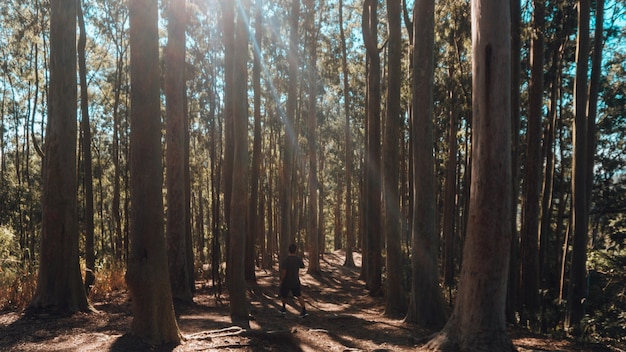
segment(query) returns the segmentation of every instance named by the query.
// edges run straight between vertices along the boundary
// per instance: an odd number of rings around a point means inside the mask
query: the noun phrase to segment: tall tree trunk
[[[352,201],[352,184],[353,152],[350,122],[350,110],[351,112],[350,99],[349,70],[347,63],[347,55],[346,42],[343,18],[343,0],[339,0],[338,8],[339,12],[339,22],[342,54],[341,58],[342,66],[345,124],[344,128],[345,140],[345,187],[346,191],[345,200],[346,200],[345,207],[346,239],[345,250],[346,256],[344,266],[349,267],[355,267],[353,255],[353,250],[355,245],[355,241]]]
[[[388,81],[387,114],[385,126],[383,147],[384,173],[383,178],[385,215],[383,228],[386,234],[386,271],[387,275],[385,301],[385,315],[393,317],[405,315],[406,311],[406,296],[402,287],[402,260],[400,216],[399,180],[400,152],[399,147],[400,131],[402,127],[400,93],[402,76],[401,61],[402,56],[401,33],[401,0],[387,0],[388,29],[389,33],[388,46]]]
[[[472,2],[472,82],[473,89],[472,98],[473,125],[472,142],[472,181],[470,187],[470,201],[467,228],[457,302],[450,318],[441,332],[427,345],[427,349],[442,351],[513,351],[514,347],[506,331],[505,309],[512,219],[511,204],[511,111],[510,88],[511,80],[510,21],[509,2],[497,0],[477,0]]]
[[[587,95],[589,43],[590,0],[578,0],[578,30],[576,54],[576,75],[574,85],[574,104],[573,141],[574,149],[571,181],[572,185],[572,199],[573,243],[570,276],[565,324],[566,329],[573,334],[581,334],[580,323],[585,313],[584,303],[587,293],[587,282],[586,259],[588,239],[588,225],[587,170],[588,165],[587,156]]]
[[[95,282],[95,259],[94,236],[94,205],[92,161],[91,144],[91,131],[88,104],[88,91],[86,75],[86,59],[85,55],[86,37],[85,25],[82,7],[82,1],[78,0],[77,10],[80,33],[78,44],[80,86],[81,120],[81,124],[83,132],[82,146],[84,167],[84,178],[85,202],[84,216],[85,220],[85,259],[86,267],[84,284],[87,294]]]
[[[48,122],[46,134],[45,153],[43,176],[42,223],[39,271],[36,291],[29,306],[29,310],[50,310],[61,313],[83,311],[88,312],[90,308],[83,285],[79,263],[79,235],[77,206],[76,134],[77,130],[76,117],[77,90],[76,83],[76,30],[77,0],[53,0],[50,4],[50,82],[48,98]]]
[[[382,192],[381,185],[381,124],[380,120],[381,110],[380,102],[381,96],[381,72],[379,52],[377,27],[378,23],[377,12],[378,4],[377,0],[366,0],[363,5],[363,37],[369,63],[367,79],[367,128],[366,132],[367,140],[365,164],[366,175],[365,196],[365,219],[366,223],[364,236],[366,240],[366,247],[367,255],[364,261],[366,276],[366,284],[372,296],[380,295],[382,287],[382,272],[381,239],[382,227],[381,196]]]
[[[309,158],[309,177],[308,181],[309,193],[307,230],[308,236],[309,265],[307,269],[307,273],[317,275],[321,274],[320,263],[320,246],[318,225],[318,194],[319,186],[318,182],[317,149],[317,110],[316,106],[317,94],[317,28],[315,22],[315,0],[307,0],[307,30],[309,37],[309,41],[308,46],[310,58],[309,63],[309,91],[307,127],[308,131],[307,137]]]
[[[182,338],[176,320],[173,307],[165,240],[163,219],[161,126],[160,111],[160,81],[158,35],[158,15],[157,2],[149,0],[130,0],[129,5],[130,16],[131,78],[131,161],[131,247],[126,275],[126,280],[129,290],[132,304],[133,318],[130,332],[151,344],[171,343],[178,344]]]
[[[510,250],[510,258],[509,275],[506,312],[507,321],[513,323],[517,323],[519,284],[519,236],[517,220],[518,213],[520,181],[519,180],[519,163],[520,115],[521,50],[521,6],[519,0],[510,0],[511,28],[511,125],[512,175],[511,182],[513,187],[511,201],[512,220],[511,224],[512,238]]]
[[[544,39],[543,35],[545,8],[543,0],[534,0],[533,25],[533,35],[531,43],[531,75],[529,84],[528,113],[528,123],[526,139],[526,154],[524,188],[524,203],[521,237],[522,254],[521,259],[521,289],[522,305],[521,316],[523,322],[537,323],[537,311],[539,307],[539,231],[540,201],[542,167],[543,163],[541,147],[542,131]]]
[[[263,242],[264,236],[263,227],[260,226],[261,220],[260,191],[259,193],[262,156],[261,143],[262,143],[261,128],[261,65],[262,55],[261,51],[263,35],[263,0],[255,0],[256,11],[255,26],[255,40],[253,56],[254,59],[252,77],[252,81],[254,96],[254,128],[253,147],[250,182],[251,181],[250,200],[249,228],[248,232],[250,240],[256,237]],[[251,264],[248,259],[246,262],[246,280],[256,280],[253,260]],[[248,241],[247,248],[252,247],[254,257],[254,249],[255,243]]]
[[[411,139],[413,146],[413,201],[412,254],[411,258],[412,270],[412,282],[409,308],[406,320],[434,329],[441,328],[445,322],[444,300],[439,285],[439,275],[437,259],[439,246],[437,228],[437,218],[435,188],[433,137],[433,94],[434,72],[434,0],[417,0],[414,7],[413,93],[413,113],[414,119],[411,131]]]
[[[457,183],[457,133],[458,129],[457,104],[455,92],[455,84],[451,78],[448,90],[449,104],[450,108],[449,115],[448,150],[448,158],[446,168],[446,174],[444,190],[444,216],[442,232],[444,253],[443,254],[444,282],[446,287],[451,290],[454,285],[455,275],[455,224],[457,209],[456,205]],[[453,77],[454,68],[451,62],[449,70],[449,77]]]
[[[592,201],[592,192],[594,180],[594,165],[596,150],[596,136],[597,130],[596,126],[598,94],[599,94],[602,65],[602,52],[604,40],[603,36],[604,6],[605,0],[598,0],[596,9],[593,53],[592,60],[591,76],[589,86],[589,90],[587,110],[587,174],[586,178],[587,186],[587,211],[589,211]]]
[[[235,68],[234,66],[235,50],[235,1],[229,0],[220,0],[222,8],[222,38],[224,46],[224,54],[225,58],[224,67],[224,91],[226,92],[224,96],[224,144],[222,174],[221,178],[224,184],[224,221],[226,225],[225,241],[228,248],[230,237],[230,224],[231,206],[230,199],[232,198],[233,180],[234,141],[233,138],[233,108],[234,104],[232,100],[235,98],[232,94],[235,82],[233,77]],[[245,247],[239,250],[245,251]],[[229,254],[227,250],[226,254],[227,258]]]
[[[280,231],[280,243],[279,247],[280,255],[280,259],[286,257],[288,252],[288,246],[295,241],[295,234],[293,221],[294,215],[294,201],[293,197],[294,181],[294,173],[295,167],[294,163],[297,144],[297,130],[295,127],[297,109],[298,91],[297,92],[299,59],[298,50],[298,26],[300,14],[300,0],[291,0],[291,11],[289,17],[290,28],[288,58],[288,93],[285,116],[283,121],[285,133],[284,134],[283,163],[281,171],[281,195],[280,214],[281,218]]]
[[[185,54],[186,0],[169,0],[167,5],[168,31],[168,40],[165,49],[165,85],[166,107],[166,176],[167,197],[166,230],[169,276],[173,298],[182,302],[192,303],[192,295],[189,283],[190,278],[188,272],[186,227],[188,215],[186,211],[185,165],[184,161],[185,147],[185,106],[184,102],[185,88]]]
[[[231,215],[229,221],[229,237],[227,267],[228,272],[227,282],[230,298],[230,314],[232,323],[245,328],[249,327],[248,309],[246,294],[245,268],[247,240],[246,235],[247,229],[248,199],[249,190],[248,149],[248,110],[247,87],[248,34],[246,21],[247,15],[247,2],[239,0],[237,7],[237,21],[235,33],[235,55],[232,59],[234,65],[232,91],[233,133],[234,151],[231,198],[227,200],[231,203]]]

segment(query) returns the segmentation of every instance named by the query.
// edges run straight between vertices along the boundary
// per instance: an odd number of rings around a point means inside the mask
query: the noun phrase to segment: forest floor
[[[97,312],[90,314],[81,313],[61,318],[43,315],[27,316],[22,312],[0,312],[0,351],[251,351],[415,351],[433,332],[384,316],[384,298],[370,297],[364,289],[364,283],[358,279],[359,270],[343,267],[344,257],[342,252],[326,253],[321,262],[322,276],[314,277],[301,271],[303,290],[307,300],[309,317],[299,318],[297,304],[291,299],[286,316],[279,313],[280,302],[277,298],[278,279],[276,270],[257,270],[257,284],[249,290],[251,328],[245,331],[230,324],[228,297],[224,292],[220,296],[209,282],[198,281],[193,305],[176,306],[178,323],[185,340],[180,346],[148,346],[127,334],[132,318],[127,293],[123,291],[112,292],[107,300],[91,301]],[[519,352],[536,351],[624,351],[625,347],[552,338],[518,329],[511,329],[510,334]],[[355,263],[360,266],[360,255],[355,252]]]

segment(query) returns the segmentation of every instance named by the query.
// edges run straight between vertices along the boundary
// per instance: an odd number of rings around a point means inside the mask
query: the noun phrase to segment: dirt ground
[[[0,312],[0,351],[247,351],[416,351],[433,332],[383,316],[384,299],[369,297],[364,289],[364,283],[358,280],[359,270],[343,267],[343,252],[326,253],[321,263],[323,275],[317,278],[302,272],[303,291],[307,298],[309,317],[299,319],[297,304],[291,302],[286,315],[280,315],[277,297],[278,279],[276,270],[257,270],[257,285],[249,290],[251,329],[245,330],[232,326],[230,322],[227,296],[221,295],[207,282],[198,282],[193,305],[176,307],[178,323],[185,340],[183,344],[176,346],[149,346],[126,334],[132,318],[126,292],[115,292],[105,301],[91,302],[98,312],[90,314],[83,313],[63,318],[46,316],[26,317],[22,312]],[[518,351],[624,351],[617,347],[553,339],[515,329],[510,332]],[[355,253],[355,261],[360,267],[360,256]]]

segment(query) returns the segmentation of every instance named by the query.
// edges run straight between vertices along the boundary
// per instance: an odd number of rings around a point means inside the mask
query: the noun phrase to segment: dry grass
[[[0,311],[11,310],[19,311],[25,309],[31,301],[36,289],[37,283],[37,271],[28,269],[4,270],[0,269]],[[89,296],[90,300],[102,300],[109,294],[114,291],[121,290],[126,290],[126,285],[124,277],[125,269],[124,265],[115,265],[96,272],[96,281],[91,290]]]
[[[36,270],[31,271],[27,269],[20,269],[17,271],[11,271],[5,270],[0,277],[0,310],[21,310],[26,308],[34,294],[36,288],[37,276]]]
[[[101,300],[113,291],[122,290],[126,290],[126,284],[124,276],[125,274],[125,265],[117,264],[101,270],[95,273],[96,280],[89,294],[89,298],[92,300]]]

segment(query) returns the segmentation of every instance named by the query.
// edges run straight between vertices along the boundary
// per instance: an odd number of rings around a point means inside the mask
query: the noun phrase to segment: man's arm
[[[281,269],[280,272],[280,282],[282,283],[284,281],[286,274],[286,269]]]

